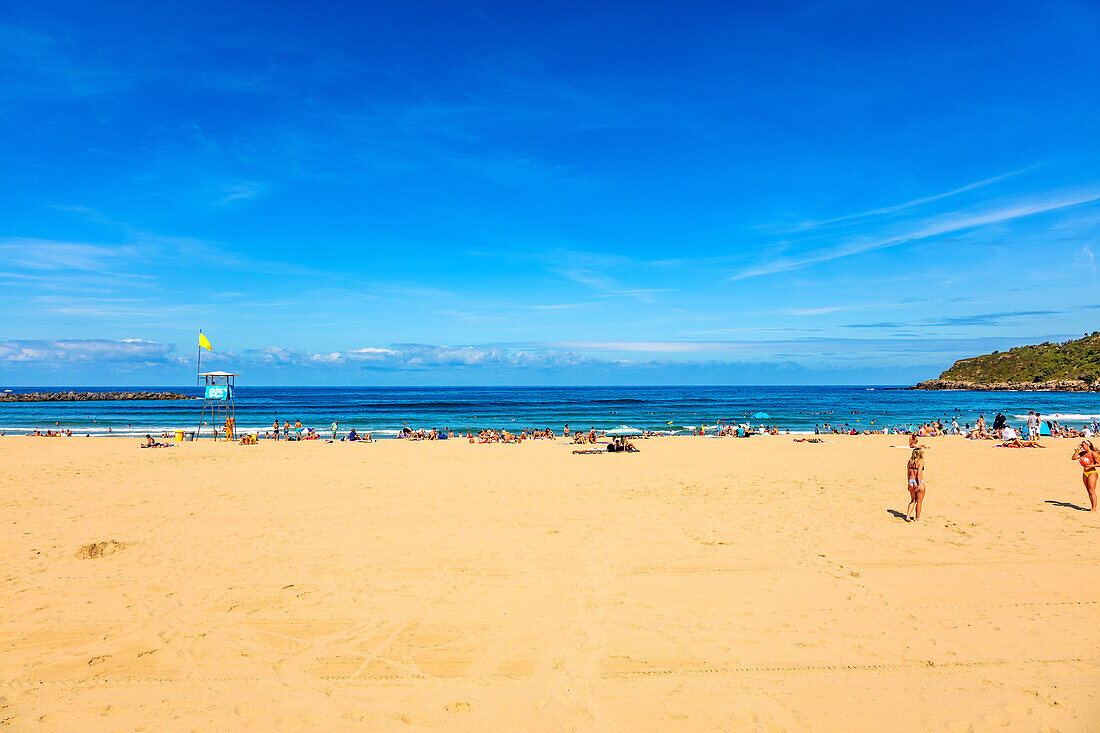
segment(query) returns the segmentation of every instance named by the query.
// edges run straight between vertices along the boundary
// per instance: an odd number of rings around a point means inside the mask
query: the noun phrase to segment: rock
[[[0,394],[0,402],[42,402],[65,401],[91,401],[124,400],[128,401],[143,400],[162,400],[197,399],[197,396],[170,392],[78,392],[69,391],[46,393],[41,392],[19,393],[6,393]]]
[[[940,379],[934,379],[921,382],[908,389],[923,390],[959,390],[982,391],[1053,391],[1076,392],[1100,392],[1100,382],[1089,383],[1083,380],[1070,380],[1066,379],[1038,382],[980,382]]]

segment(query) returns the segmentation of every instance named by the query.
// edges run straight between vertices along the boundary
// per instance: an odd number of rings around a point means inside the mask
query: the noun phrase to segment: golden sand
[[[1087,504],[1070,441],[1048,440],[1045,450],[1008,450],[955,438],[928,439],[925,523],[907,525],[903,437],[837,437],[823,445],[799,444],[784,436],[743,440],[683,438],[640,441],[637,455],[573,455],[568,444],[544,441],[513,445],[384,442],[372,444],[181,444],[171,449],[141,450],[128,439],[0,439],[0,500],[4,511],[0,628],[0,723],[33,730],[296,730],[925,730],[1096,730],[1100,725],[1100,518],[1075,508]]]

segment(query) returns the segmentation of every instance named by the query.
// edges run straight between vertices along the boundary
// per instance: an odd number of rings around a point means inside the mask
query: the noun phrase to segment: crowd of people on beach
[[[1061,438],[1082,438],[1071,458],[1082,466],[1082,480],[1090,501],[1090,511],[1097,512],[1096,488],[1100,466],[1100,452],[1089,439],[1100,434],[1100,422],[1093,420],[1078,428],[1060,424],[1056,419],[1045,420],[1033,409],[1019,428],[1012,426],[1003,413],[997,413],[991,425],[981,413],[973,424],[960,425],[957,417],[952,418],[949,425],[937,420],[903,428],[877,427],[858,428],[846,423],[839,425],[827,423],[815,425],[814,435],[849,435],[908,434],[911,453],[906,465],[906,484],[911,500],[904,517],[907,522],[920,521],[926,489],[924,479],[925,451],[929,446],[921,443],[920,438],[954,436],[975,440],[999,441],[996,447],[1015,448],[1045,448],[1040,441],[1040,435]],[[557,436],[551,428],[524,428],[517,432],[501,429],[468,430],[464,436],[449,428],[413,429],[405,426],[398,433],[397,438],[412,441],[429,441],[463,439],[472,444],[516,444],[531,440],[554,440]],[[638,448],[624,435],[610,435],[591,426],[588,430],[572,430],[567,423],[561,433],[565,439],[576,445],[606,444],[604,448],[575,450],[574,453],[637,452]],[[692,436],[721,437],[751,437],[757,435],[780,435],[778,426],[740,424],[718,421],[711,427],[702,425],[688,428]],[[323,439],[314,427],[305,427],[300,420],[280,422],[276,420],[263,436],[266,440],[285,441],[311,441]],[[341,436],[339,422],[333,420],[326,442],[375,442],[370,432],[359,432],[353,427]],[[256,445],[259,441],[259,431],[235,436],[235,420],[230,416],[220,428],[224,440],[236,440],[243,445]],[[44,430],[36,429],[25,434],[32,437],[72,437],[72,430],[59,428]],[[635,437],[652,438],[673,435],[680,431],[637,430],[632,433]],[[171,442],[160,443],[147,433],[141,448],[171,448]],[[823,443],[821,438],[797,437],[795,443]],[[171,433],[165,430],[160,437],[169,438]]]
[[[904,518],[906,522],[920,522],[926,491],[924,478],[925,452],[930,446],[920,443],[921,438],[955,436],[975,440],[999,441],[998,448],[1044,448],[1039,439],[1044,425],[1048,436],[1065,438],[1084,437],[1071,457],[1083,467],[1082,480],[1090,500],[1091,512],[1097,512],[1096,487],[1100,462],[1100,452],[1088,439],[1100,432],[1100,424],[1094,421],[1079,428],[1060,425],[1057,420],[1043,421],[1039,413],[1032,410],[1018,430],[1010,424],[1004,414],[998,412],[991,425],[981,413],[972,427],[969,423],[960,426],[957,416],[947,425],[940,419],[905,428],[875,427],[857,428],[847,423],[815,425],[814,434],[850,435],[907,434],[911,453],[906,465],[906,486],[910,499]],[[468,430],[464,436],[449,428],[414,429],[404,426],[396,437],[410,441],[435,441],[464,439],[471,444],[516,444],[531,440],[554,440],[557,434],[550,428],[524,428],[517,432],[501,429]],[[567,423],[561,433],[565,439],[577,445],[607,444],[604,448],[574,450],[573,453],[638,452],[637,446],[624,435],[610,435],[591,426],[588,430],[572,430]],[[702,425],[690,427],[692,436],[743,437],[781,434],[778,426],[738,424],[718,420],[712,428]],[[281,425],[276,420],[264,438],[276,440],[317,440],[321,437],[315,429],[304,427],[299,419],[292,426],[288,420]],[[370,433],[359,433],[354,427],[341,437],[338,421],[332,421],[328,442],[374,442]],[[650,438],[674,434],[678,431],[646,431],[633,431],[637,437]],[[256,444],[259,436],[255,433],[241,436],[241,444]],[[232,438],[234,426],[229,419],[224,426],[224,435]],[[793,439],[801,443],[823,443],[821,437]],[[165,447],[147,435],[145,447]]]
[[[957,418],[952,419],[950,426],[945,426],[942,421],[935,421],[922,424],[917,431],[921,436],[937,436],[950,435],[961,436],[974,440],[1000,440],[1014,443],[1014,447],[1019,447],[1018,443],[1037,442],[1045,427],[1047,436],[1068,438],[1083,437],[1090,438],[1100,432],[1100,423],[1094,420],[1077,428],[1061,424],[1056,420],[1042,420],[1041,415],[1034,411],[1029,411],[1026,422],[1018,428],[1012,427],[1003,413],[997,413],[992,424],[987,423],[984,414],[980,414],[972,427],[969,423],[960,426]]]
[[[906,465],[906,485],[910,500],[904,518],[906,522],[920,522],[926,491],[924,477],[925,451],[929,446],[921,443],[920,438],[954,436],[975,440],[999,440],[998,447],[1015,448],[1043,448],[1040,439],[1044,422],[1038,413],[1031,410],[1019,430],[1013,427],[1002,413],[998,413],[990,425],[981,413],[972,427],[968,422],[961,427],[957,418],[952,418],[949,426],[937,420],[906,428],[857,428],[848,424],[836,425],[825,423],[815,426],[814,434],[852,435],[907,434],[911,453]],[[468,430],[464,436],[449,428],[414,429],[404,426],[398,434],[397,438],[412,441],[428,441],[464,439],[471,444],[516,444],[531,440],[554,440],[557,434],[550,428],[524,428],[517,432],[501,429]],[[573,450],[573,453],[638,452],[638,447],[624,435],[608,435],[592,426],[587,430],[572,430],[567,423],[561,433],[565,439],[577,445],[593,445],[606,441],[606,448]],[[1091,511],[1097,512],[1096,486],[1100,461],[1100,453],[1090,440],[1082,440],[1071,457],[1083,467],[1083,483],[1090,500]],[[702,425],[690,428],[693,436],[744,437],[781,434],[778,426],[753,426],[719,421],[710,429]],[[281,427],[277,420],[264,438],[278,440],[318,440],[320,436],[314,428],[304,428],[299,419],[292,425],[286,420]],[[1049,436],[1066,438],[1081,437],[1090,438],[1100,432],[1100,424],[1094,421],[1079,428],[1061,425],[1054,419],[1045,422]],[[329,441],[356,442],[373,442],[370,433],[360,433],[353,428],[341,437],[338,420],[331,424]],[[637,437],[649,438],[667,436],[674,432],[636,431]],[[823,443],[821,438],[798,437],[793,440],[803,443]],[[256,444],[258,433],[241,437],[241,443]],[[227,422],[224,435],[233,436],[232,425]],[[150,437],[146,436],[149,448],[159,446]]]

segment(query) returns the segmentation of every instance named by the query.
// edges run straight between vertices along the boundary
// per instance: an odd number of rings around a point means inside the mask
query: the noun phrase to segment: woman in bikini
[[[1079,461],[1083,469],[1082,480],[1089,497],[1091,506],[1090,512],[1097,512],[1097,499],[1096,495],[1097,477],[1097,469],[1100,464],[1100,454],[1090,440],[1082,440],[1071,459]]]
[[[907,487],[911,499],[905,517],[905,521],[919,521],[925,493],[925,485],[923,479],[924,458],[923,449],[918,448],[913,450],[907,465]]]

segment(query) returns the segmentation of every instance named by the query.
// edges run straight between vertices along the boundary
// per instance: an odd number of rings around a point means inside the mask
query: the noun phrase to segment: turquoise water
[[[567,422],[571,428],[609,428],[624,424],[646,429],[685,431],[685,426],[728,422],[777,425],[793,432],[812,432],[817,424],[828,423],[858,428],[901,427],[937,419],[948,423],[956,416],[961,424],[972,423],[983,413],[989,422],[999,410],[1017,425],[1031,408],[1075,426],[1100,418],[1100,394],[1017,392],[924,392],[884,387],[706,387],[458,387],[388,388],[342,387],[325,388],[239,387],[236,392],[237,423],[243,429],[268,429],[274,420],[297,420],[326,433],[334,418],[345,428],[370,431],[377,437],[394,436],[405,424],[411,428],[448,428],[461,431],[494,428],[550,427],[558,433]],[[0,403],[0,430],[10,433],[62,428],[83,435],[138,435],[198,427],[201,399],[174,401],[130,402]],[[166,389],[137,387],[91,389],[67,386],[22,388],[15,391],[101,391]],[[177,388],[172,391],[198,395],[196,388]],[[766,413],[768,418],[751,418],[755,413]]]

